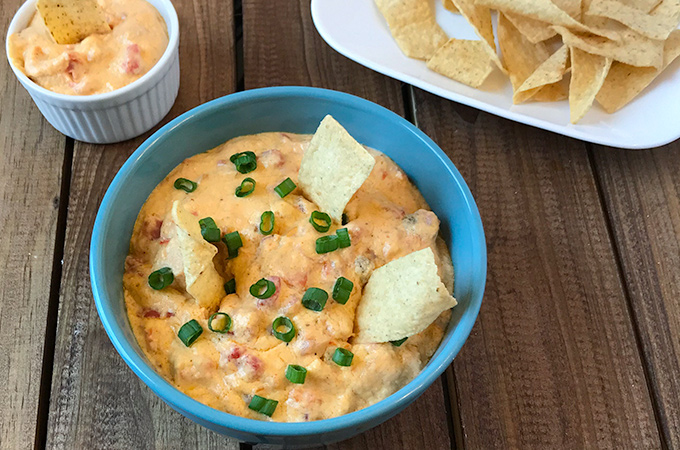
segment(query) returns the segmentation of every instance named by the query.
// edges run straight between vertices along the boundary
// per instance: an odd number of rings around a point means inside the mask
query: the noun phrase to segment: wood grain
[[[366,98],[403,115],[404,110],[401,84],[362,67],[335,52],[322,41],[312,23],[308,0],[281,0],[274,2],[245,0],[243,5],[244,41],[244,64],[245,86],[251,88],[274,85],[307,85],[340,90]],[[446,413],[440,380],[437,381],[424,395],[404,412],[382,425],[353,439],[331,446],[335,449],[374,448],[450,448]]]
[[[0,96],[3,112],[0,112],[0,231],[0,348],[0,446],[4,448],[27,448],[32,446],[35,438],[45,337],[55,244],[62,170],[64,160],[65,138],[45,121],[27,93],[19,83],[7,63],[3,62],[0,66]],[[4,43],[10,20],[23,1],[7,0],[0,9],[0,30]]]
[[[48,448],[238,448],[238,442],[218,435],[186,419],[169,408],[134,375],[113,348],[100,323],[93,301],[89,283],[88,256],[91,231],[99,204],[113,176],[131,153],[150,133],[142,137],[118,144],[103,146],[75,143],[65,250],[47,443]],[[184,0],[174,3],[178,13],[181,33],[180,42],[181,87],[179,96],[166,121],[201,103],[233,91],[235,87],[233,9],[231,1],[217,0]]]
[[[585,146],[577,141],[518,124],[416,91],[417,119],[424,131],[431,136],[457,165],[473,191],[484,223],[488,247],[488,281],[480,316],[466,344],[454,362],[450,385],[460,414],[462,442],[465,448],[659,448],[660,442],[634,332],[607,227]]]
[[[636,322],[661,429],[668,448],[680,448],[680,144],[676,143],[651,151],[627,151],[598,147],[594,148],[594,158],[617,249],[621,256],[622,268],[627,283],[630,305]]]

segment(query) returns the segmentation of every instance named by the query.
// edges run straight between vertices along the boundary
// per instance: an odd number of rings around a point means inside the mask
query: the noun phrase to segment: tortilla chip
[[[444,311],[456,305],[456,301],[450,294],[440,278],[432,249],[428,247],[392,261],[374,271],[364,289],[363,295],[357,309],[356,322],[357,333],[354,342],[359,343],[385,342],[397,340],[414,335],[424,330]]]
[[[492,62],[482,41],[463,40],[452,38],[440,48],[427,63],[428,68],[445,76],[475,88],[479,87],[486,79],[493,70]]]
[[[555,30],[562,36],[564,43],[571,47],[575,47],[592,54],[598,55],[638,67],[660,67],[663,62],[663,41],[649,39],[632,30],[627,28],[622,25],[621,40],[613,41],[597,36],[578,35],[563,27],[556,26]]]
[[[613,61],[609,58],[591,54],[574,47],[571,47],[571,54],[572,72],[569,93],[570,117],[571,123],[576,123],[583,118],[583,117],[591,107],[596,95],[602,86]]]
[[[174,201],[171,213],[172,220],[177,224],[176,230],[178,243],[182,258],[186,287],[187,292],[197,301],[200,306],[211,309],[217,306],[224,295],[223,280],[214,267],[213,258],[217,253],[217,248],[202,237],[198,218],[181,206],[179,201]]]
[[[442,0],[442,5],[443,3],[444,8],[454,13],[459,13],[459,12],[455,5],[453,4],[452,0]]]
[[[568,98],[568,87],[565,83],[561,82],[554,83],[544,86],[538,90],[538,92],[530,98],[532,101],[539,102],[553,102],[560,101],[564,100]]]
[[[609,18],[617,21],[636,31],[642,35],[651,39],[656,39],[663,40],[667,39],[671,32],[676,29],[680,21],[680,1],[676,0],[665,0],[649,14],[635,8],[623,4],[615,0],[592,0],[589,8],[586,13],[589,15]]]
[[[620,109],[631,101],[641,92],[667,67],[680,55],[680,29],[671,33],[665,44],[664,51],[664,61],[661,69],[646,67],[636,67],[617,62],[613,64],[605,81],[596,97],[598,102],[606,112],[612,113]]]
[[[559,25],[564,27],[568,27],[577,31],[594,34],[612,39],[618,39],[618,34],[607,29],[596,29],[585,26],[580,22],[561,9],[549,0],[476,0],[476,5],[485,6],[498,10],[504,13],[509,12],[529,17],[539,21],[546,22],[553,25]]]
[[[637,9],[647,13],[653,10],[662,0],[619,0],[619,2],[623,4]],[[592,0],[583,0],[584,2],[588,1],[589,2]]]
[[[96,33],[106,33],[111,31],[103,11],[99,6],[96,0],[37,0],[37,8],[47,28],[57,44],[76,44],[86,37]]]
[[[375,0],[376,5],[386,20],[391,33],[397,44],[405,55],[412,58],[428,60],[434,53],[448,38],[446,34],[437,23],[434,12],[429,1],[413,0]]]
[[[538,68],[542,64],[551,56],[544,43],[533,44],[516,29],[505,16],[500,12],[498,20],[498,37],[501,50],[514,92],[516,92],[519,88]]]
[[[575,19],[580,21],[582,14],[582,0],[551,0],[555,5]]]
[[[556,51],[535,70],[522,84],[515,92],[513,98],[513,103],[517,104],[525,101],[536,95],[543,87],[561,81],[566,71],[569,53],[567,45],[563,45]]]
[[[476,5],[474,0],[452,0],[454,4],[463,16],[472,26],[476,33],[482,40],[485,45],[484,48],[487,52],[498,68],[505,72],[505,69],[496,51],[495,40],[490,9],[486,7]]]
[[[504,13],[506,17],[518,30],[523,35],[532,43],[537,43],[542,42],[551,38],[557,34],[550,24],[523,16],[507,12],[509,13]]]
[[[328,213],[336,222],[341,222],[344,208],[354,194],[361,186],[369,175],[375,163],[374,157],[360,144],[331,116],[327,115],[320,124],[303,156],[298,176],[300,186],[308,196],[322,211]]]

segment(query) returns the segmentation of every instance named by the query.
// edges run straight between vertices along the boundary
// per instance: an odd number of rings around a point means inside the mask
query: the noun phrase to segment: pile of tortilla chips
[[[595,100],[609,113],[615,112],[628,103],[655,79],[680,53],[680,0],[441,0],[446,10],[461,14],[474,29],[480,40],[446,39],[446,35],[437,23],[431,0],[374,0],[386,20],[394,39],[406,56],[427,61],[427,66],[434,71],[475,88],[480,87],[496,68],[509,76],[513,89],[513,102],[517,104],[528,101],[557,101],[569,98],[571,122],[576,123],[586,114]],[[498,24],[494,35],[491,11],[498,11]],[[501,47],[496,50],[495,35]]]

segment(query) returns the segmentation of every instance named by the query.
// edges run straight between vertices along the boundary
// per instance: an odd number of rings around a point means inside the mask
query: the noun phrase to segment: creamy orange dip
[[[352,344],[356,308],[361,300],[362,289],[374,269],[402,256],[430,246],[434,251],[441,278],[451,292],[453,287],[453,270],[448,252],[438,234],[439,220],[396,164],[380,152],[369,150],[377,161],[370,175],[345,208],[347,224],[333,224],[325,234],[317,231],[308,220],[317,207],[303,196],[299,188],[282,199],[273,189],[289,176],[296,183],[301,160],[312,136],[283,133],[266,133],[235,138],[211,150],[186,159],[157,186],[143,206],[135,224],[124,276],[125,299],[131,326],[141,348],[157,371],[184,393],[213,408],[244,417],[267,420],[267,416],[248,408],[254,395],[279,402],[270,420],[285,422],[320,420],[356,411],[384,399],[412,380],[430,359],[440,342],[451,314],[445,310],[433,324],[398,347],[390,343]],[[212,307],[201,307],[184,288],[185,277],[176,272],[173,284],[158,291],[149,287],[148,275],[162,266],[177,266],[169,250],[176,236],[171,210],[176,201],[198,220],[211,216],[224,234],[239,231],[243,244],[236,258],[228,259],[225,243],[216,243],[218,252],[213,261],[224,282],[235,278],[236,293],[224,296]],[[339,228],[348,228],[352,245],[326,254],[316,254],[315,239],[333,233]],[[309,310],[300,301],[309,287],[323,288],[330,296],[321,312]],[[272,334],[272,322],[281,315],[291,319],[297,332],[288,344]],[[245,175],[238,172],[229,157],[245,150],[256,153],[257,169]],[[339,276],[355,283],[347,304],[336,302],[329,294]],[[229,315],[233,322],[230,332],[222,334],[208,330],[208,318],[218,310]],[[189,347],[177,337],[181,326],[194,318],[204,330]],[[273,282],[276,292],[266,300],[254,297],[248,289],[263,277]],[[304,384],[292,384],[285,375],[288,365],[299,365],[308,370]],[[276,222],[272,235],[263,235],[259,229],[261,214],[272,210]],[[247,176],[257,181],[254,193],[239,199],[234,191]],[[332,360],[337,347],[350,350],[354,355],[350,366],[342,367]],[[197,188],[189,194],[172,186],[179,177],[197,182]]]
[[[72,95],[92,95],[116,90],[133,82],[150,70],[158,61],[168,45],[167,27],[162,17],[152,5],[143,0],[97,0],[106,14],[107,21],[111,29],[110,33],[94,34],[73,45],[59,45],[54,40],[37,11],[26,29],[9,36],[10,56],[16,66],[37,84],[53,92]]]

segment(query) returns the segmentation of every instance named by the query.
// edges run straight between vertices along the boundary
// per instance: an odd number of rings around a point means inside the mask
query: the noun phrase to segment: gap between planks
[[[74,140],[66,137],[65,144],[64,159],[61,174],[61,183],[59,197],[59,201],[50,285],[41,373],[34,446],[36,450],[46,448],[48,420],[52,381],[59,306],[59,298],[61,286],[63,258],[65,245],[66,226],[71,180],[71,176],[74,148]]]
[[[617,239],[612,222],[612,214],[605,200],[604,187],[595,160],[593,144],[586,142],[586,148],[589,162],[593,175],[599,202],[604,214],[605,226],[610,237],[610,241],[612,248],[627,307],[631,318],[633,333],[642,364],[643,372],[651,403],[655,421],[662,449],[668,449],[668,436],[664,433],[658,399],[658,392],[655,391],[650,372],[650,363],[645,352],[641,337],[641,333],[637,315],[632,303],[632,298],[630,291],[629,284],[624,271],[622,256],[619,249],[620,243]]]

